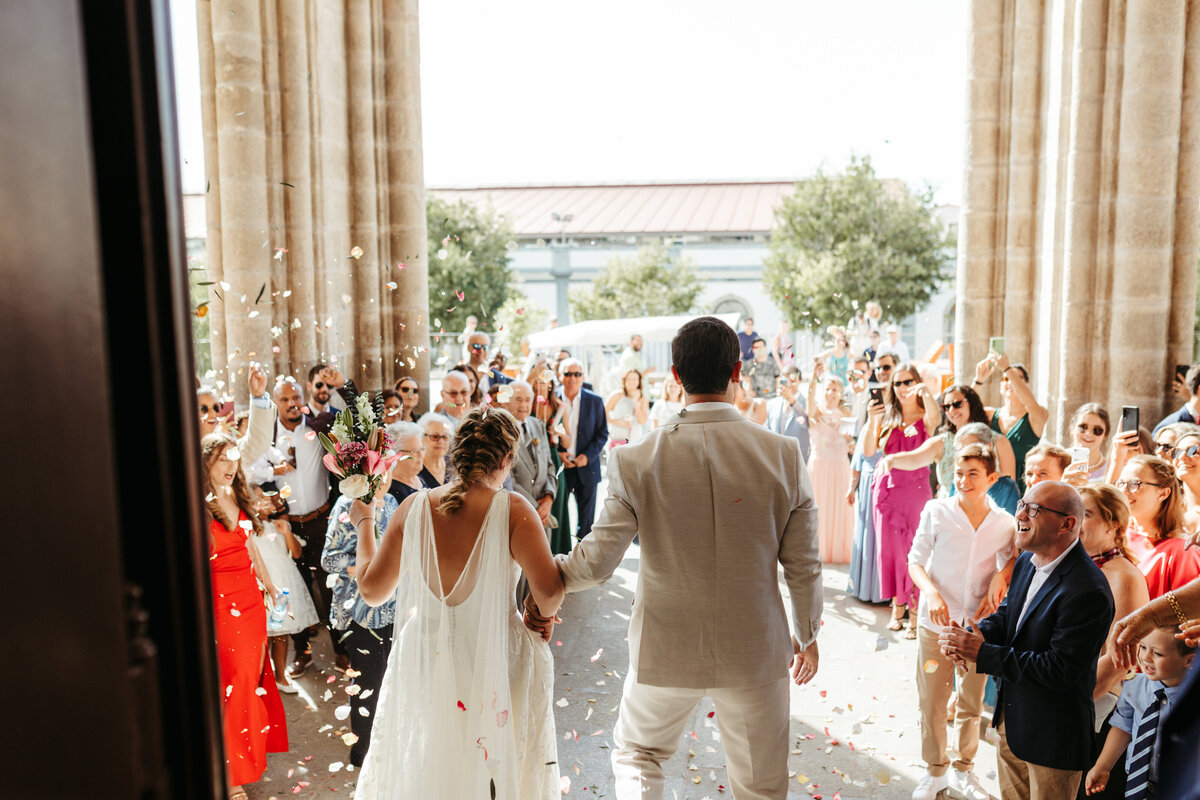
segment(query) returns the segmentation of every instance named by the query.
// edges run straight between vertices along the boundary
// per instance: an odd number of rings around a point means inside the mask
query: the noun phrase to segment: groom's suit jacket
[[[658,686],[708,689],[758,686],[785,676],[793,651],[777,575],[781,565],[790,595],[796,639],[806,646],[818,633],[822,607],[821,566],[818,552],[817,517],[809,477],[796,439],[772,433],[742,417],[732,405],[721,403],[692,405],[640,441],[609,451],[608,494],[590,536],[580,541],[570,556],[558,556],[568,592],[602,584],[615,571],[635,534],[640,536],[641,563],[629,633],[630,661],[640,683]]]

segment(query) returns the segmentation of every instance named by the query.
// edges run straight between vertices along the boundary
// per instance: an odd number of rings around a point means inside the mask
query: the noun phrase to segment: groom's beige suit
[[[638,442],[609,452],[607,497],[591,533],[567,556],[558,556],[568,593],[604,583],[619,565],[635,534],[640,535],[641,563],[629,633],[630,666],[615,732],[617,747],[612,756],[618,799],[661,798],[664,779],[660,765],[674,753],[688,718],[701,696],[713,697],[734,798],[786,798],[789,721],[789,663],[794,652],[777,578],[781,565],[791,599],[795,637],[806,647],[818,633],[822,607],[821,567],[817,536],[817,516],[808,475],[796,439],[775,434],[743,418],[731,404],[719,403],[694,404]]]

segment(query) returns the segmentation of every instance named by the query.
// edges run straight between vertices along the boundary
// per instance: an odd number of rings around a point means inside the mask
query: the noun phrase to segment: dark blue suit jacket
[[[607,417],[602,399],[596,394],[586,388],[581,388],[579,398],[580,404],[577,437],[574,448],[576,453],[586,455],[588,462],[586,466],[577,469],[579,479],[583,485],[597,485],[601,479],[600,457],[608,438]]]
[[[1166,800],[1197,800],[1200,796],[1200,669],[1193,666],[1179,693],[1165,713],[1158,736],[1159,756],[1159,778],[1156,797]]]
[[[1097,659],[1114,616],[1114,604],[1108,582],[1080,544],[1074,546],[1040,588],[1020,629],[1016,628],[1035,570],[1028,552],[1018,558],[1007,597],[996,613],[979,623],[986,643],[981,646],[977,661],[978,671],[997,676],[998,692],[994,725],[1003,720],[1009,747],[1018,758],[1034,764],[1064,770],[1088,770],[1091,766],[1094,717],[1093,696]]]

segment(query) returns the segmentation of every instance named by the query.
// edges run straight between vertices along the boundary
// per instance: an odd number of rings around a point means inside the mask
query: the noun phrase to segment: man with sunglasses
[[[608,439],[607,417],[602,398],[585,387],[583,363],[576,358],[567,358],[559,365],[562,387],[560,397],[564,411],[564,419],[569,437],[569,448],[559,453],[565,469],[564,475],[567,489],[576,499],[578,513],[577,538],[583,540],[591,531],[595,513],[597,487],[601,480],[600,455]]]
[[[1018,504],[1016,545],[1021,549],[1006,598],[994,615],[965,627],[955,623],[939,638],[943,653],[960,664],[976,663],[978,671],[996,676],[999,688],[993,725],[999,728],[998,762],[1003,800],[1056,800],[1075,797],[1083,772],[1091,766],[1096,662],[1114,616],[1114,604],[1107,580],[1078,541],[1084,510],[1080,496],[1067,484],[1047,480],[1030,488]]]
[[[482,393],[486,394],[492,385],[512,383],[512,379],[505,375],[497,368],[489,364],[488,355],[490,344],[490,336],[486,333],[477,331],[470,336],[468,342],[469,364],[479,376],[480,383],[479,388]]]
[[[329,412],[337,413],[346,407],[342,405],[343,399],[335,391],[346,383],[339,371],[319,362],[308,371],[306,390],[309,412],[314,416]]]

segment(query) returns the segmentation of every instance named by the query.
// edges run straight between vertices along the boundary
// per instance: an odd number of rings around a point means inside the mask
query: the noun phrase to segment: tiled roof
[[[769,232],[774,222],[774,210],[781,197],[794,191],[795,180],[754,181],[529,185],[431,188],[427,191],[450,201],[461,199],[490,206],[510,221],[517,236],[551,238],[565,234],[573,237],[648,234],[753,234]],[[569,223],[554,219],[554,215],[571,215]]]

